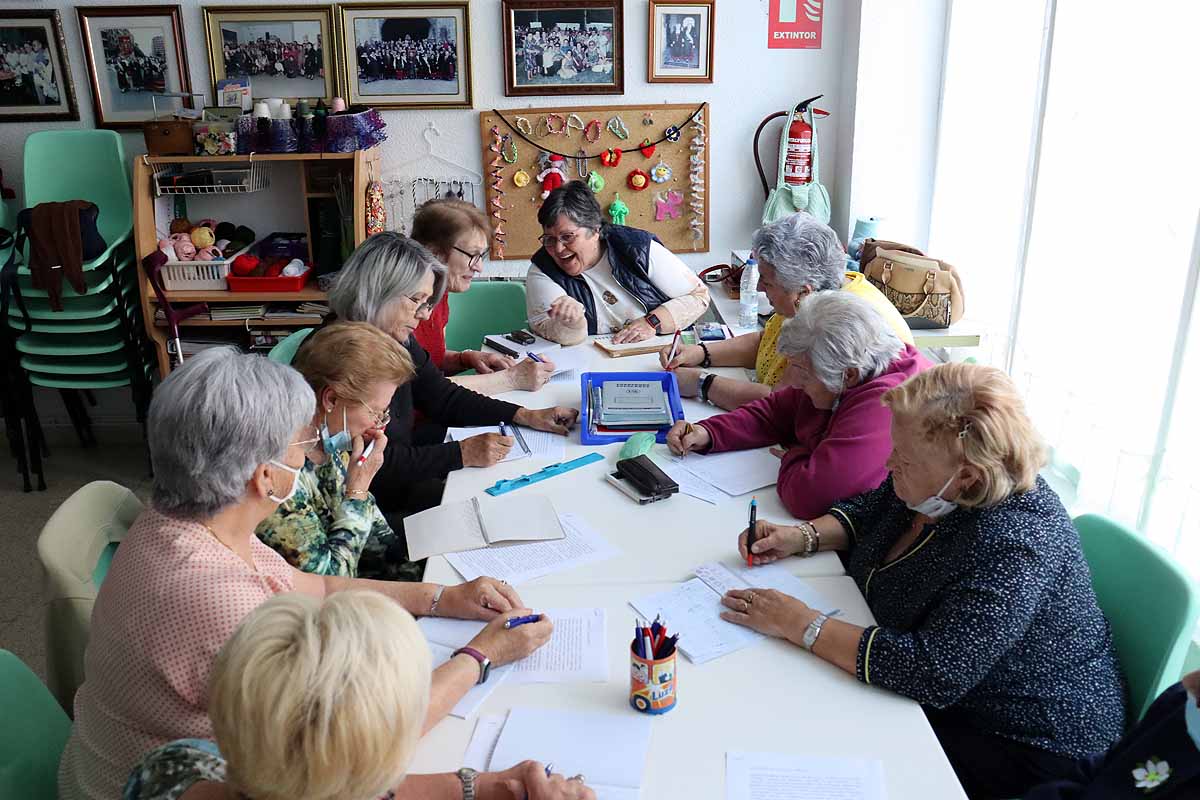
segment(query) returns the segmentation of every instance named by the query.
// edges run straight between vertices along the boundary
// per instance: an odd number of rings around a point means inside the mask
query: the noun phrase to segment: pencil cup
[[[677,649],[670,655],[657,660],[647,659],[637,655],[631,644],[630,650],[631,664],[631,675],[630,704],[637,711],[650,714],[663,714],[675,707],[677,687],[676,666]]]

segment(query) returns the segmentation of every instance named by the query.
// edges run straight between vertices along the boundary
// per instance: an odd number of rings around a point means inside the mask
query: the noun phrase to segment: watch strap
[[[490,668],[490,659],[474,648],[468,646],[464,646],[454,651],[451,657],[455,657],[460,654],[468,655],[477,661],[479,665],[480,675],[476,685],[483,684],[487,679]]]
[[[661,321],[656,314],[650,313],[646,315],[645,319],[653,328],[656,335],[663,335],[663,332],[661,328]]]
[[[815,644],[825,623],[829,618],[827,614],[821,613],[812,621],[806,629],[802,639],[802,647],[806,650],[811,651]]]
[[[701,378],[699,387],[701,400],[706,403],[710,403],[709,394],[711,387],[717,376],[712,373],[704,373]]]
[[[476,800],[475,782],[478,774],[473,768],[462,767],[456,773],[462,785],[463,793],[463,800]]]

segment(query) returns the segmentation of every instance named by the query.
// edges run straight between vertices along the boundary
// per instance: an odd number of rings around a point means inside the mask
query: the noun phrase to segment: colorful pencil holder
[[[631,642],[630,650],[631,672],[630,705],[639,712],[651,714],[663,714],[675,707],[677,697],[677,649],[668,656],[657,660],[643,658],[636,653]]]

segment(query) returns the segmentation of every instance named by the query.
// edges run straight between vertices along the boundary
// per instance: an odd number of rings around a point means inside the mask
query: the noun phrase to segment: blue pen
[[[547,778],[551,777],[553,764],[547,764],[544,768],[545,774]]]
[[[503,422],[499,422],[499,431],[502,436],[508,437],[509,435],[506,424]]]
[[[511,618],[504,623],[504,629],[510,629],[524,625],[538,622],[542,619],[542,615],[538,614],[522,616]]]
[[[535,353],[526,351],[528,352],[526,354],[528,358],[536,363],[545,363],[545,361]]]
[[[640,657],[645,658],[642,633],[639,619],[635,625],[635,635],[633,641],[634,653]]]

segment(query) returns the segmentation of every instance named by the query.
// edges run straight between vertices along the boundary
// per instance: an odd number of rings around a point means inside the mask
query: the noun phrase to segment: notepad
[[[510,427],[515,443],[501,463],[519,460],[531,457],[542,457],[560,462],[565,456],[566,448],[566,436],[514,425]],[[448,428],[446,440],[461,442],[471,437],[487,433],[499,433],[499,426],[477,426]]]
[[[708,455],[692,453],[685,458],[677,458],[677,463],[694,475],[733,497],[741,496],[776,483],[778,479],[780,460],[769,452],[769,447],[750,450],[734,451]]]
[[[611,357],[616,358],[660,352],[665,347],[671,347],[674,334],[654,337],[643,341],[620,344],[614,344],[611,336],[602,336],[592,339],[593,344]]]
[[[620,552],[580,516],[573,514],[560,514],[560,521],[565,535],[564,539],[497,546],[448,554],[446,558],[452,567],[467,581],[486,575],[516,585],[550,574],[565,571],[580,566],[617,557]]]
[[[789,753],[743,752],[729,751],[726,763],[726,800],[886,800],[882,761],[870,759],[817,757]]]
[[[404,525],[410,560],[416,561],[435,555],[487,547],[496,543],[561,539],[565,536],[553,505],[548,497],[541,494],[525,492],[482,503],[475,497],[456,503],[442,504],[405,518]]]

